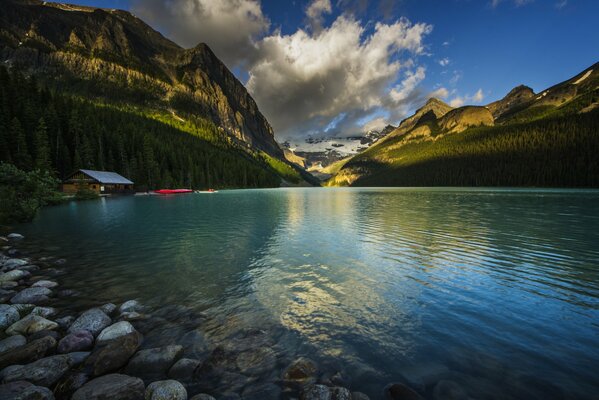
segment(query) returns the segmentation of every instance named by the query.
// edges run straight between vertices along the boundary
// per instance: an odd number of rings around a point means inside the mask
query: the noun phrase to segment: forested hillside
[[[244,150],[217,129],[213,123],[199,118],[183,121],[169,115],[132,107],[122,107],[56,94],[40,86],[35,79],[0,67],[0,161],[9,162],[24,170],[38,169],[50,171],[60,179],[78,168],[112,170],[132,179],[138,188],[175,187],[271,187],[280,185],[281,179],[265,155]],[[298,179],[297,173],[284,164],[278,172],[290,180]]]

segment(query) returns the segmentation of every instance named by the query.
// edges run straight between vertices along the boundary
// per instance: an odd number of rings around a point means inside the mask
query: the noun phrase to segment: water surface
[[[200,328],[211,347],[259,329],[270,337],[277,355],[271,379],[291,360],[302,354],[318,360],[324,375],[341,371],[348,386],[379,399],[382,387],[391,381],[418,380],[417,370],[435,371],[461,384],[473,398],[590,398],[599,391],[599,192],[561,190],[407,189],[294,189],[222,191],[217,194],[124,197],[47,207],[33,223],[18,227],[31,247],[68,259],[67,274],[59,278],[62,285],[82,292],[75,308],[136,298],[155,309],[176,304],[202,314]],[[175,313],[144,329],[148,346],[181,340],[190,328],[183,315]],[[425,379],[424,393],[430,396],[433,385]]]

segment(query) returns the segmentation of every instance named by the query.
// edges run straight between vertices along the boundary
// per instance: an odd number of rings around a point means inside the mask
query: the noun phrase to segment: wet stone
[[[383,392],[385,400],[423,400],[423,398],[415,391],[409,387],[403,384],[399,383],[394,383],[386,386]]]
[[[4,353],[0,354],[0,369],[17,364],[25,364],[33,362],[52,352],[56,347],[57,342],[54,338],[47,336],[24,345],[10,350]]]
[[[144,384],[141,379],[125,375],[117,374],[110,374],[93,379],[86,383],[73,394],[72,400],[105,400],[109,399],[130,400],[140,400],[144,399]]]
[[[0,331],[4,330],[16,322],[20,320],[20,315],[18,311],[15,307],[8,305],[0,304]]]
[[[72,371],[65,374],[59,381],[56,385],[54,392],[57,398],[62,399],[67,399],[71,397],[75,391],[82,387],[86,383],[89,381],[89,376],[84,373]]]
[[[5,332],[9,335],[22,334],[27,335],[32,334],[39,331],[46,330],[52,330],[57,328],[59,326],[55,322],[51,321],[39,316],[33,315],[29,315],[11,325]]]
[[[39,280],[32,285],[32,287],[38,287],[53,288],[59,285],[58,284],[58,283],[48,280]]]
[[[48,318],[52,316],[57,314],[58,311],[54,308],[52,307],[43,307],[37,306],[31,311],[31,315],[37,315],[46,318]]]
[[[18,293],[10,299],[11,304],[15,304],[19,303],[22,304],[34,304],[38,305],[47,303],[49,300],[49,296],[52,295],[52,291],[50,289],[41,287],[34,288],[29,288],[25,289]]]
[[[181,346],[172,345],[163,347],[141,350],[132,357],[124,371],[128,374],[141,377],[145,379],[153,379],[165,377],[170,369],[181,356],[183,351]]]
[[[145,394],[145,400],[187,400],[187,392],[184,386],[179,382],[175,380],[165,380],[151,383],[146,389]]]
[[[214,397],[207,394],[202,394],[204,393],[193,396],[190,400],[216,400]]]
[[[248,350],[238,355],[236,361],[237,366],[242,373],[249,375],[259,375],[272,370],[276,367],[276,355],[272,349],[263,347],[252,350]]]
[[[326,386],[322,385],[313,385],[304,390],[300,397],[300,400],[332,400],[331,393],[330,389]]]
[[[41,331],[35,332],[35,333],[29,336],[28,337],[28,341],[31,341],[46,337],[51,337],[55,339],[56,341],[60,340],[61,335],[57,332],[52,330],[43,330]]]
[[[168,373],[168,377],[172,379],[178,380],[183,382],[187,382],[192,380],[194,372],[199,365],[201,361],[187,358],[182,358],[175,363],[170,369]]]
[[[135,328],[127,321],[120,321],[105,328],[101,331],[97,338],[97,342],[99,343],[115,339],[122,336],[135,332]]]
[[[457,383],[452,381],[446,380],[440,380],[435,386],[433,392],[433,396],[434,400],[467,400],[468,396],[461,386]]]
[[[109,303],[102,305],[100,308],[105,314],[109,316],[113,314],[117,307],[115,304],[111,303]]]
[[[54,400],[54,396],[48,388],[37,386],[25,381],[17,381],[0,385],[0,399],[5,400]]]
[[[111,319],[102,311],[98,308],[93,308],[86,311],[74,321],[67,331],[70,333],[82,330],[87,330],[92,333],[93,336],[96,336],[105,328],[111,323]]]
[[[0,354],[4,353],[5,352],[19,347],[24,345],[28,342],[27,341],[25,337],[21,335],[13,335],[15,336],[10,336],[2,340],[0,340]]]
[[[68,370],[73,364],[72,359],[67,355],[58,355],[44,358],[26,365],[14,365],[4,368],[0,373],[0,379],[4,382],[11,382],[25,380],[36,385],[49,387],[56,383]]]
[[[135,332],[106,342],[99,345],[95,348],[90,356],[86,361],[84,369],[94,376],[102,375],[106,373],[115,371],[126,365],[129,360],[137,350],[141,342],[141,335]]]
[[[251,385],[247,386],[242,392],[242,396],[243,400],[253,400],[272,399],[276,399],[280,398],[282,392],[280,387],[272,383],[263,383],[265,384]]]

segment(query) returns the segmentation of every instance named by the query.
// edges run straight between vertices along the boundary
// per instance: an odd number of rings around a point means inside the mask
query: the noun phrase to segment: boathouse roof
[[[119,184],[132,185],[133,182],[122,176],[114,172],[102,171],[89,170],[85,169],[81,169],[77,171],[80,172],[103,184]]]

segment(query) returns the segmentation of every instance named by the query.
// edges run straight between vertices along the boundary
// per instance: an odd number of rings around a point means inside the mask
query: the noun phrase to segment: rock
[[[351,397],[352,400],[370,400],[370,398],[365,394],[361,392],[352,392]]]
[[[31,315],[37,315],[46,318],[50,317],[57,314],[58,311],[55,308],[51,307],[43,307],[37,306],[31,311]]]
[[[29,314],[36,306],[33,304],[13,304],[12,307],[14,307],[22,316]]]
[[[111,374],[93,379],[84,385],[73,394],[72,400],[105,400],[109,399],[116,400],[140,400],[144,399],[144,385],[141,379],[119,374]]]
[[[311,360],[305,357],[301,357],[296,360],[284,371],[283,378],[285,381],[293,383],[306,384],[315,381],[317,372],[317,367],[315,363]]]
[[[20,315],[18,311],[15,307],[8,305],[0,304],[0,331],[4,330],[16,322],[20,320]]]
[[[54,396],[48,388],[37,386],[25,381],[18,381],[0,385],[0,399],[5,400],[54,400]]]
[[[7,255],[10,257],[18,257],[21,253],[18,249],[14,248],[10,248],[7,252]]]
[[[352,396],[351,392],[347,389],[342,387],[334,387],[330,389],[331,393],[331,399],[334,400],[352,400]]]
[[[32,363],[25,365],[14,365],[4,368],[0,373],[0,377],[3,382],[12,382],[21,380],[25,380],[36,385],[52,387],[73,364],[71,358],[67,355],[57,355],[38,360]]]
[[[54,321],[59,324],[60,328],[64,329],[62,330],[67,330],[74,321],[75,319],[75,317],[71,316],[64,316],[66,317],[59,318]]]
[[[14,290],[8,290],[0,289],[0,303],[8,303],[9,301],[16,293]]]
[[[93,336],[96,336],[105,328],[111,323],[111,319],[102,311],[98,308],[93,308],[86,311],[80,316],[75,320],[68,330],[69,333],[85,329],[91,332]]]
[[[66,298],[73,297],[78,295],[78,292],[74,290],[70,289],[65,289],[63,290],[62,290],[57,293],[58,297],[62,298]]]
[[[27,265],[29,262],[25,260],[16,258],[12,258],[4,262],[3,269],[7,271],[14,269],[18,267]]]
[[[146,389],[145,394],[145,400],[187,400],[187,392],[185,388],[182,384],[175,380],[165,380],[151,383]]]
[[[119,317],[120,320],[130,321],[134,321],[139,320],[144,318],[144,315],[140,314],[136,312],[124,312],[126,313],[122,313]]]
[[[331,393],[330,389],[326,386],[322,385],[312,385],[303,392],[300,397],[300,400],[332,400]]]
[[[215,398],[207,394],[199,394],[197,395],[192,397],[190,400],[216,400]]]
[[[66,259],[62,258],[60,259],[58,259],[54,261],[54,264],[57,265],[65,265],[67,261]]]
[[[192,380],[195,369],[200,365],[200,362],[201,361],[187,358],[181,358],[171,367],[168,373],[168,377],[172,379],[178,380],[183,382],[187,382]]]
[[[405,385],[400,383],[394,383],[386,386],[384,390],[384,398],[388,400],[424,400],[417,392]]]
[[[19,241],[24,239],[24,236],[18,233],[11,233],[6,236],[8,240]]]
[[[401,370],[401,375],[406,383],[410,386],[417,389],[422,390],[427,386],[435,383],[442,379],[447,378],[450,372],[448,368],[445,365],[437,363],[425,363],[423,364],[415,365]]]
[[[53,338],[48,336],[34,341],[19,347],[14,348],[9,351],[0,354],[0,369],[16,364],[25,364],[33,362],[51,353],[56,347],[56,340]]]
[[[135,332],[135,328],[127,321],[122,321],[111,325],[103,329],[97,338],[97,342],[99,343],[118,338],[119,337]]]
[[[35,333],[27,337],[28,341],[32,341],[35,340],[49,336],[53,338],[57,341],[59,341],[61,337],[61,336],[58,332],[50,330],[43,330]]]
[[[109,316],[113,314],[117,307],[115,304],[111,303],[109,303],[102,305],[100,308],[105,314]]]
[[[433,392],[433,398],[436,400],[464,400],[468,399],[468,396],[461,386],[455,382],[447,380],[440,380],[435,386]]]
[[[33,272],[40,270],[40,267],[36,265],[28,265],[24,266],[18,267],[19,270],[25,271],[30,273]]]
[[[28,315],[22,319],[12,324],[5,332],[9,335],[22,334],[27,335],[32,334],[39,331],[46,330],[52,330],[57,328],[59,326],[55,322],[51,321],[39,316],[35,315]]]
[[[222,394],[219,398],[219,400],[241,400],[241,397],[236,393],[229,392]]]
[[[167,346],[165,347],[148,349],[139,351],[129,362],[125,370],[126,373],[132,375],[150,379],[165,377],[169,370],[182,354],[183,350],[182,346]]]
[[[122,304],[119,308],[119,311],[122,315],[122,313],[133,312],[138,312],[142,311],[142,307],[140,303],[136,300],[129,300]]]
[[[89,377],[85,374],[80,372],[69,371],[59,381],[55,387],[54,392],[57,398],[62,399],[67,399],[71,398],[74,392],[80,388],[89,381]]]
[[[0,274],[0,282],[5,282],[16,281],[27,278],[31,275],[28,271],[26,271],[19,269],[13,269],[13,270]]]
[[[220,390],[228,392],[239,392],[251,382],[255,379],[239,373],[225,371],[221,371],[218,375],[220,378],[218,385]]]
[[[209,347],[208,342],[205,337],[203,333],[198,330],[193,330],[188,332],[181,338],[180,343],[184,348],[185,354],[193,356],[193,357],[202,358],[209,353]]]
[[[264,373],[273,370],[276,365],[276,356],[273,350],[265,347],[262,347],[257,349],[246,351],[238,355],[236,361],[236,365],[243,374],[256,376]]]
[[[41,280],[36,282],[31,286],[34,287],[38,287],[53,288],[59,285],[58,284],[58,283],[48,280]]]
[[[15,336],[10,336],[0,341],[0,354],[1,354],[9,350],[25,345],[27,341],[24,336],[20,335],[13,335]]]
[[[19,303],[24,304],[24,303],[31,304],[46,304],[49,300],[49,296],[52,295],[52,291],[50,289],[41,287],[37,287],[33,288],[28,288],[23,290],[9,300],[13,304]]]
[[[282,391],[280,387],[272,383],[266,383],[262,384],[252,385],[246,387],[242,392],[242,396],[243,400],[251,400],[274,399],[279,399]]]
[[[137,350],[141,342],[141,335],[137,331],[113,340],[102,343],[95,348],[90,356],[86,361],[85,368],[91,375],[96,376],[102,375],[106,373],[116,371],[125,365]]]
[[[12,281],[6,281],[0,283],[0,288],[3,289],[12,289],[18,286],[18,282]]]

